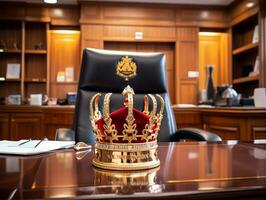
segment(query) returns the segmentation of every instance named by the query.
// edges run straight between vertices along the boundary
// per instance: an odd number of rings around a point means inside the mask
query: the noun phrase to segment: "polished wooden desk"
[[[266,195],[266,140],[260,144],[250,143],[242,143],[235,141],[228,141],[223,143],[161,143],[158,148],[161,164],[159,168],[145,171],[126,172],[106,171],[95,168],[91,165],[93,154],[91,150],[81,153],[71,149],[58,151],[36,156],[27,156],[23,157],[3,155],[0,156],[0,199],[5,199],[9,197],[16,199],[62,198],[103,199],[113,198],[130,199],[185,199],[265,199]]]

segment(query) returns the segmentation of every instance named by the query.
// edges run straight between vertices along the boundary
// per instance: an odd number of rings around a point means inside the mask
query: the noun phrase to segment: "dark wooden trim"
[[[259,25],[260,29],[259,38],[260,38],[259,45],[259,49],[260,69],[260,87],[266,87],[266,1],[264,0],[260,0],[259,3],[260,10],[259,15]]]

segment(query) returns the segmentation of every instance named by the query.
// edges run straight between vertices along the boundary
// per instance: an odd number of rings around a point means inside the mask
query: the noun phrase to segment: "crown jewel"
[[[155,167],[159,165],[159,161],[157,158],[157,138],[163,116],[164,102],[163,98],[159,95],[154,96],[150,94],[144,96],[144,110],[140,111],[133,107],[133,101],[134,91],[129,85],[121,92],[124,96],[124,107],[110,113],[110,100],[112,93],[107,93],[104,97],[103,117],[99,110],[98,105],[101,94],[99,92],[93,96],[90,101],[90,120],[96,137],[95,152],[95,156],[93,162],[97,167],[122,170],[129,169],[145,169]],[[159,98],[160,106],[159,112],[157,114],[157,103],[156,96],[158,100]],[[153,109],[149,112],[149,97],[151,100]]]

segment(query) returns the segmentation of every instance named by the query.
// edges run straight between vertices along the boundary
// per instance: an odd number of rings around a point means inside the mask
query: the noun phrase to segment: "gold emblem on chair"
[[[134,59],[127,56],[123,57],[122,57],[121,61],[119,61],[116,67],[116,71],[117,75],[121,76],[121,77],[125,78],[126,82],[127,80],[128,82],[129,78],[134,78],[132,77],[136,76],[136,72],[137,68],[136,63],[132,60]]]

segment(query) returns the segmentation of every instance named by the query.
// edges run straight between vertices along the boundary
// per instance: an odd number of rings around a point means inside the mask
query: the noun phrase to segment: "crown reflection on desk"
[[[156,178],[157,172],[160,168],[159,167],[148,170],[132,171],[121,171],[105,170],[94,167],[93,166],[93,170],[95,174],[94,185],[97,186],[101,186],[112,185],[112,187],[104,188],[106,189],[113,190],[109,192],[120,194],[131,194],[141,192],[157,193],[162,191],[163,187],[163,185],[160,185],[156,184]],[[97,190],[105,190],[101,187],[97,187],[96,186]],[[100,193],[101,193],[101,191],[96,191]]]

